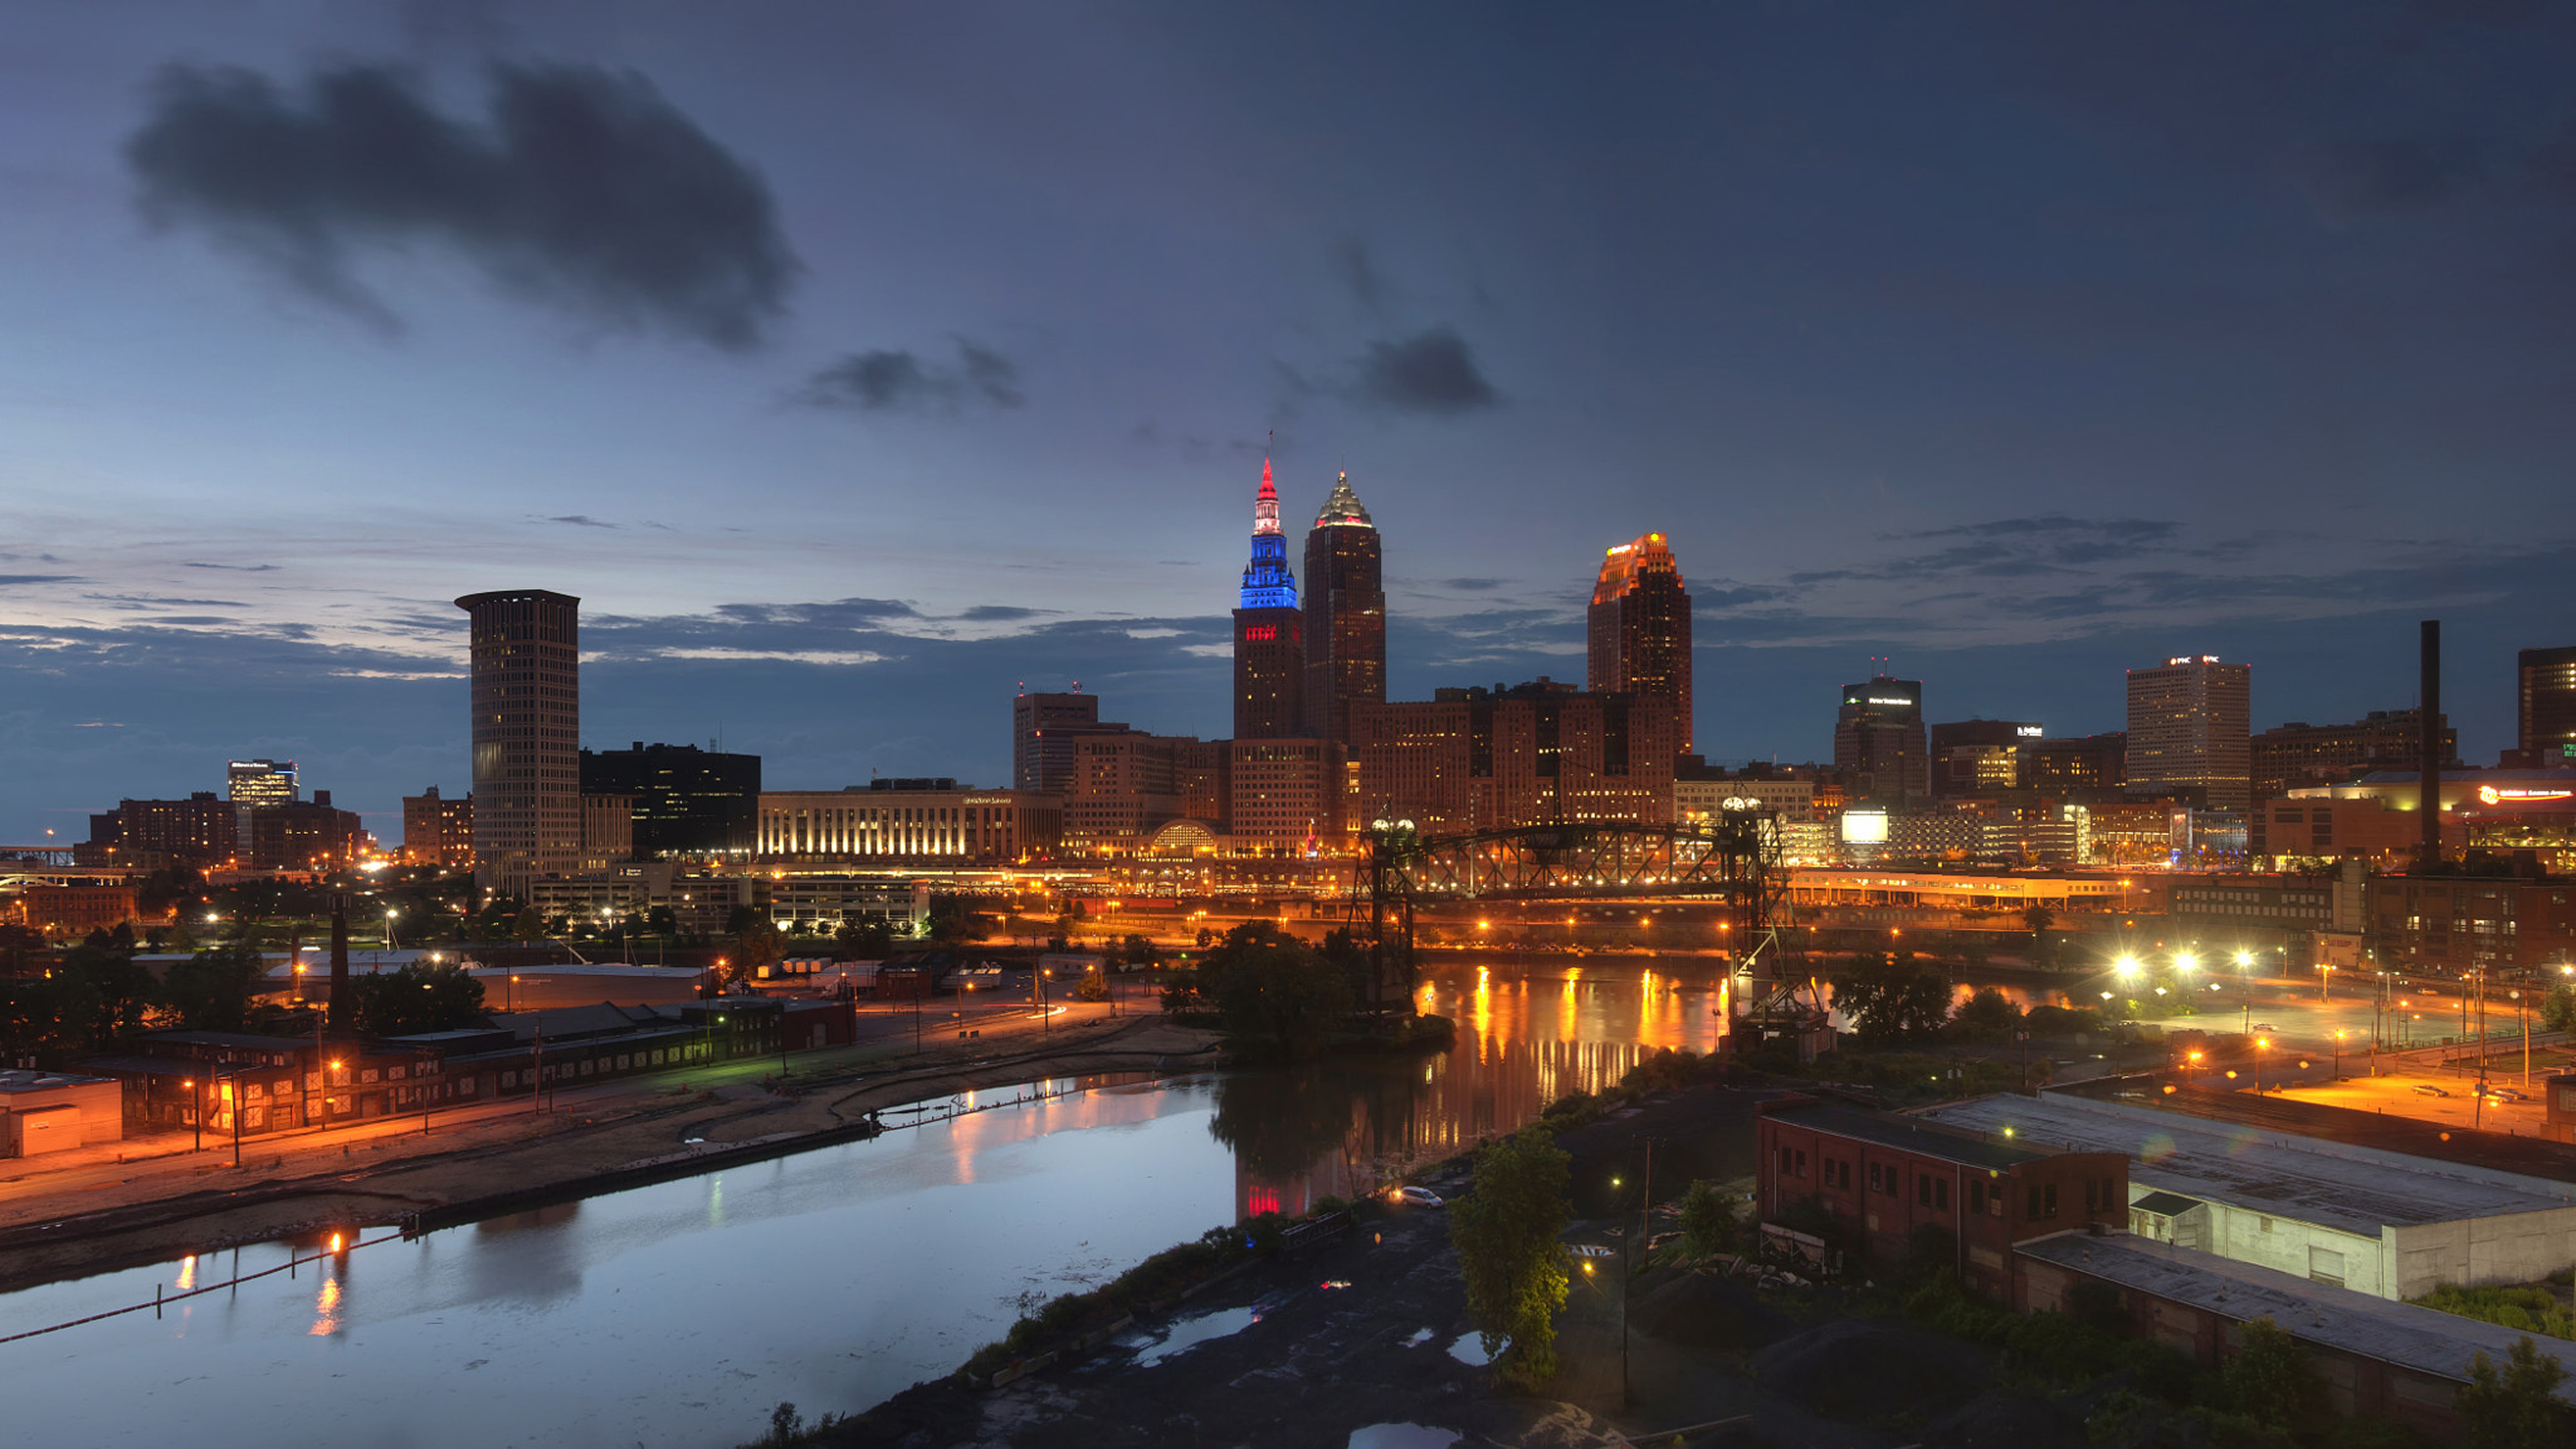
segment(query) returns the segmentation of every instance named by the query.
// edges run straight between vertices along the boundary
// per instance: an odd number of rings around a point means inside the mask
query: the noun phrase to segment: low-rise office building
[[[2120,1220],[2141,1236],[2385,1298],[2413,1299],[2444,1285],[2525,1283],[2576,1265],[2576,1184],[2110,1102],[2045,1090],[2036,1097],[1996,1096],[1927,1108],[1920,1114],[1931,1121],[1984,1134],[1987,1140],[2121,1154],[2129,1160],[2130,1199]]]

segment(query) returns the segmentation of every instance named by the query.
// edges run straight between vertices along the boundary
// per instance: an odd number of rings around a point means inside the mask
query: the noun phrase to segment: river
[[[1703,969],[1668,976],[1640,958],[1582,958],[1559,967],[1449,959],[1427,968],[1419,1004],[1460,1024],[1449,1052],[1137,1083],[1062,1082],[927,1104],[920,1123],[879,1137],[428,1235],[315,1256],[327,1243],[282,1241],[0,1295],[0,1335],[58,1323],[301,1259],[299,1267],[227,1290],[0,1346],[14,1437],[25,1443],[248,1449],[281,1446],[728,1446],[757,1437],[775,1403],[852,1411],[955,1366],[1037,1302],[1105,1280],[1150,1253],[1257,1210],[1301,1211],[1323,1196],[1360,1193],[1395,1171],[1518,1126],[1561,1095],[1606,1086],[1652,1049],[1714,1047],[1718,997]]]

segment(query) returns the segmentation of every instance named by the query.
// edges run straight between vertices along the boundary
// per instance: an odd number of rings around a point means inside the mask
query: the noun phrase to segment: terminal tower
[[[1297,737],[1302,732],[1305,673],[1304,620],[1298,603],[1297,584],[1289,567],[1270,461],[1265,458],[1256,505],[1250,559],[1243,573],[1238,607],[1234,611],[1234,739],[1243,740]]]

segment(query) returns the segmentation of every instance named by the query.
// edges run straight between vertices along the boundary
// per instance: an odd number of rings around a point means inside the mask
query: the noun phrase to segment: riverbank
[[[1023,1377],[1004,1373],[989,1392],[963,1373],[920,1384],[863,1413],[797,1437],[798,1446],[1145,1445],[1214,1441],[1259,1446],[1341,1445],[1374,1428],[1387,1444],[1463,1444],[1535,1449],[1616,1444],[1620,1433],[1688,1427],[1700,1420],[1671,1417],[1693,1393],[1681,1381],[1620,1407],[1613,1339],[1603,1360],[1593,1303],[1572,1302],[1565,1318],[1567,1372],[1544,1398],[1500,1394],[1466,1316],[1463,1280],[1442,1209],[1376,1198],[1352,1207],[1349,1230],[1229,1267],[1166,1307],[1065,1345]],[[1709,1084],[1566,1114],[1584,1124],[1566,1133],[1578,1210],[1603,1214],[1575,1225],[1568,1240],[1618,1240],[1635,1220],[1613,1179],[1634,1183],[1653,1141],[1656,1201],[1669,1204],[1693,1178],[1750,1176],[1753,1107],[1767,1093]],[[1443,1198],[1464,1192],[1473,1160],[1467,1153],[1418,1178]],[[1766,1412],[1799,1443],[1875,1443],[1805,1434],[1814,1417],[1781,1403]],[[1418,1441],[1397,1429],[1424,1425]]]
[[[1216,1063],[1213,1037],[1154,1018],[1101,1016],[983,1027],[983,1037],[911,1054],[889,1044],[799,1057],[793,1074],[777,1080],[775,1063],[734,1063],[559,1094],[548,1113],[523,1100],[503,1112],[439,1119],[423,1137],[414,1118],[378,1129],[256,1144],[236,1170],[225,1155],[180,1152],[60,1177],[29,1173],[0,1193],[0,1292],[247,1243],[418,1221],[457,1221],[580,1196],[756,1156],[775,1156],[849,1139],[883,1109],[1052,1078],[1197,1070]]]

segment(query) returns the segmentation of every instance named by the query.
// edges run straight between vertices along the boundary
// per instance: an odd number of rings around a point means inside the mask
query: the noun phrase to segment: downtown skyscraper
[[[2250,665],[2222,663],[2216,655],[2171,656],[2163,666],[2127,671],[2126,789],[2135,796],[2180,792],[2213,810],[2242,811],[2252,804],[2250,709]]]
[[[1270,461],[1266,457],[1256,503],[1249,561],[1243,573],[1238,607],[1234,611],[1234,738],[1241,740],[1294,737],[1304,728],[1304,618],[1299,608],[1296,581],[1289,568]]]
[[[1306,590],[1304,609],[1304,735],[1349,744],[1353,706],[1384,702],[1386,695],[1386,613],[1380,535],[1343,471],[1304,542]]]
[[[471,616],[470,635],[473,838],[478,886],[523,898],[536,877],[572,873],[580,863],[583,835],[579,733],[578,597],[530,589],[478,593],[454,601]]]
[[[1595,692],[1623,692],[1672,706],[1677,714],[1681,754],[1696,753],[1692,700],[1691,606],[1673,553],[1663,533],[1648,533],[1629,543],[1608,548],[1588,611],[1588,688]]]

